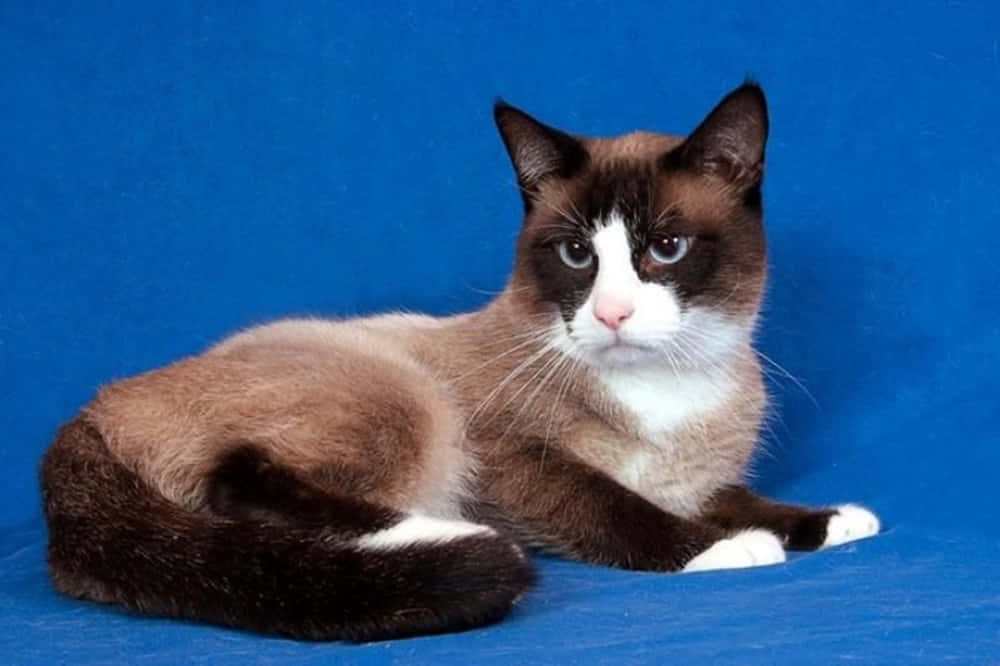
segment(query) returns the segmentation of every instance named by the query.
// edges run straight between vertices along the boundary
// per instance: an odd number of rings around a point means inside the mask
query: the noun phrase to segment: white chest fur
[[[676,373],[662,368],[611,370],[601,374],[600,378],[609,396],[616,401],[635,418],[641,432],[646,438],[655,442],[660,440],[681,426],[696,423],[725,403],[738,387],[729,374],[721,371]]]
[[[718,468],[712,453],[694,433],[735,394],[739,385],[726,373],[691,372],[687,374],[675,373],[669,370],[654,369],[621,371],[603,374],[601,379],[609,397],[618,403],[636,422],[641,438],[637,446],[624,457],[616,468],[609,471],[616,480],[665,509],[684,516],[696,515],[702,503],[718,484],[721,477],[728,476],[731,470]]]

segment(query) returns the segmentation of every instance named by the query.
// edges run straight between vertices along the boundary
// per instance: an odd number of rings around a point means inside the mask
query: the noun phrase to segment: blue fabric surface
[[[697,660],[756,662],[988,663],[1000,660],[1000,522],[995,518],[1000,329],[996,255],[1000,239],[1000,7],[990,2],[837,3],[573,3],[561,6],[402,2],[390,7],[221,3],[25,3],[0,1],[0,526],[0,662],[301,663],[686,663]],[[506,623],[470,633],[366,646],[299,644],[184,623],[142,619],[57,597],[45,580],[36,469],[51,433],[103,382],[191,354],[233,329],[285,314],[348,314],[400,307],[443,314],[479,306],[503,285],[521,210],[505,155],[491,125],[490,102],[498,94],[556,125],[584,133],[611,134],[639,127],[684,132],[749,72],[767,89],[773,116],[765,197],[772,271],[760,347],[798,380],[771,368],[778,415],[756,468],[757,487],[784,499],[817,503],[861,500],[879,511],[889,530],[880,537],[760,570],[686,576],[649,576],[544,559],[541,585]]]

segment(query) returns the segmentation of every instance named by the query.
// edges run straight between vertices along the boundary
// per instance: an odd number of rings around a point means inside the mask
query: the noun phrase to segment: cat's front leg
[[[631,569],[669,571],[738,568],[773,564],[786,560],[780,538],[765,529],[729,529],[704,521],[689,520],[666,512],[596,469],[553,446],[526,444],[491,454],[480,469],[480,490],[487,521],[513,533],[525,542],[585,561]]]
[[[742,486],[729,486],[715,494],[703,513],[703,519],[724,529],[744,529],[756,527],[771,530],[781,537],[786,548],[792,550],[814,550],[872,536],[880,531],[880,522],[877,516],[866,508],[851,503],[829,508],[817,509],[781,503],[764,498]]]

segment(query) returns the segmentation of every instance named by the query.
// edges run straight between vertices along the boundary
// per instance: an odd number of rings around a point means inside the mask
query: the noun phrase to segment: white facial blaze
[[[584,307],[595,313],[608,303],[634,310],[639,291],[642,284],[633,267],[631,257],[632,252],[624,223],[615,215],[609,224],[595,233],[591,241],[598,261],[598,272],[588,302]]]
[[[575,341],[584,352],[603,354],[608,361],[630,361],[646,355],[664,343],[665,338],[679,330],[681,314],[680,308],[672,289],[664,285],[641,281],[632,263],[633,249],[630,244],[625,222],[618,213],[612,213],[592,238],[592,245],[597,259],[598,269],[594,284],[586,301],[575,314],[572,323]]]

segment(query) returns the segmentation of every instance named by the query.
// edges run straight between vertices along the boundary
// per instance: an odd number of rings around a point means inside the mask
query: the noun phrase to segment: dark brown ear
[[[526,208],[531,208],[531,199],[542,182],[553,177],[568,178],[580,169],[589,157],[581,142],[569,135],[539,122],[519,109],[498,100],[494,106],[494,118],[515,170]]]
[[[765,147],[768,134],[768,116],[765,96],[761,88],[753,83],[746,83],[728,94],[708,115],[683,143],[664,157],[665,166],[673,168],[680,167],[717,175],[746,190],[759,185],[763,175]]]

